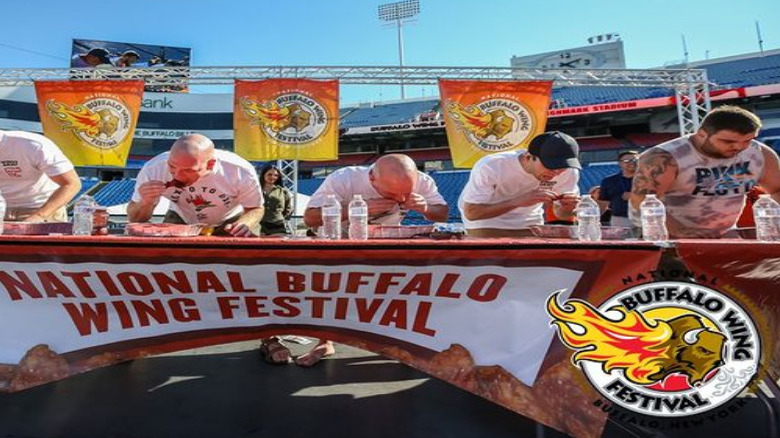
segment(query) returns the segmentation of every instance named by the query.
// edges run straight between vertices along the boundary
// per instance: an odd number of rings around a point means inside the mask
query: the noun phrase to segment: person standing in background
[[[633,178],[636,172],[639,155],[638,151],[631,150],[622,152],[618,156],[618,164],[620,168],[620,172],[614,174],[606,177],[601,181],[599,196],[593,198],[602,201],[608,201],[611,213],[610,226],[631,227],[631,222],[628,217],[628,201],[630,197]]]
[[[293,211],[293,201],[292,196],[289,190],[283,186],[281,174],[278,168],[273,165],[267,165],[260,171],[260,182],[263,194],[265,210],[264,215],[261,221],[261,235],[265,236],[276,235],[286,235],[290,233],[287,222]]]

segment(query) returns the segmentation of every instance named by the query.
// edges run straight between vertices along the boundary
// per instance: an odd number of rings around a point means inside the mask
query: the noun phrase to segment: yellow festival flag
[[[453,161],[453,166],[461,168],[471,168],[481,157],[494,153],[525,148],[532,138],[545,130],[552,87],[552,81],[482,81],[440,80],[439,85],[441,100],[441,109],[444,115],[446,133]]]
[[[36,81],[35,86],[39,113],[44,135],[56,143],[75,166],[125,166],[136,127],[144,89],[144,81]]]
[[[338,126],[339,120],[338,99],[339,85],[338,80],[283,79],[269,79],[260,81],[250,81],[236,80],[235,87],[234,116],[234,136],[235,152],[246,159],[257,160],[291,159],[300,160],[333,160],[338,158]]]

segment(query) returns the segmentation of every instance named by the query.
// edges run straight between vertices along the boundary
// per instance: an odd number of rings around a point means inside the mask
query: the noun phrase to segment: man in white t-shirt
[[[304,214],[304,223],[310,227],[318,227],[322,225],[321,209],[328,195],[333,194],[342,204],[342,219],[346,220],[348,215],[347,207],[353,196],[357,194],[362,195],[368,206],[369,224],[399,225],[407,211],[418,211],[429,221],[447,221],[449,208],[437,189],[435,182],[430,176],[418,171],[414,161],[405,154],[391,154],[380,157],[371,167],[355,166],[343,168],[329,175],[310,199]],[[276,336],[262,340],[260,351],[266,361],[275,364],[288,363],[291,359],[291,352]],[[321,339],[318,344],[308,352],[295,358],[295,364],[307,367],[312,366],[322,359],[335,353],[333,342]]]
[[[528,230],[530,226],[543,224],[544,203],[552,203],[555,215],[562,220],[572,219],[579,197],[578,181],[581,165],[578,159],[579,148],[575,139],[561,132],[552,131],[540,134],[531,141],[527,150],[510,151],[489,155],[479,160],[472,169],[469,180],[460,196],[458,204],[469,236],[482,237],[526,237],[531,235]]]
[[[0,131],[0,165],[3,169],[0,173],[0,191],[7,204],[5,220],[14,221],[43,222],[67,222],[66,206],[81,188],[81,182],[76,173],[73,165],[65,156],[56,144],[42,135],[18,131]]]
[[[202,134],[188,134],[175,141],[170,151],[159,155],[147,162],[138,174],[132,199],[128,206],[128,221],[133,222],[147,222],[162,196],[170,201],[170,209],[163,222],[194,224],[201,223],[216,227],[214,234],[246,237],[259,235],[259,223],[264,213],[262,193],[256,171],[248,161],[231,152],[215,149],[213,142]]]
[[[439,193],[434,180],[428,175],[418,171],[414,161],[408,156],[401,154],[391,154],[380,157],[371,167],[355,166],[343,168],[329,175],[310,199],[304,214],[304,221],[308,227],[317,227],[322,225],[321,208],[329,194],[334,194],[342,204],[342,216],[346,221],[348,212],[346,207],[354,195],[360,194],[368,204],[369,224],[399,225],[408,211],[418,211],[429,221],[447,221],[449,208],[443,198]]]

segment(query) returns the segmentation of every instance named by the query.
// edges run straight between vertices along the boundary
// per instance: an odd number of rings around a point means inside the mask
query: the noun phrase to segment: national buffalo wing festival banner
[[[599,437],[613,422],[632,432],[696,426],[696,421],[715,422],[744,406],[739,394],[753,389],[766,368],[776,377],[778,365],[771,359],[779,349],[770,329],[780,309],[764,252],[741,247],[720,257],[718,247],[697,253],[694,246],[683,248],[682,266],[660,267],[661,247],[641,242],[593,245],[471,241],[359,243],[293,241],[261,244],[203,238],[198,244],[160,239],[98,238],[87,244],[63,236],[55,246],[47,239],[21,245],[19,240],[0,241],[0,391],[18,391],[84,371],[151,354],[279,334],[299,334],[335,340],[394,358],[539,422],[577,437]],[[738,254],[747,256],[745,267],[728,262]],[[779,245],[753,245],[765,251]],[[745,280],[733,281],[734,272]]]
[[[268,79],[260,81],[236,80],[235,87],[234,118],[235,151],[243,157],[252,160],[292,159],[297,160],[334,160],[338,158],[338,125],[339,119],[338,98],[339,84],[337,80],[279,79]]]
[[[526,147],[532,138],[545,130],[548,109],[551,97],[552,81],[483,81],[439,80],[439,86],[446,131],[454,166],[461,168],[471,168],[480,158],[493,153],[514,150]]]
[[[35,85],[39,114],[44,135],[56,143],[75,166],[125,166],[130,149],[143,97],[144,81],[37,81]]]

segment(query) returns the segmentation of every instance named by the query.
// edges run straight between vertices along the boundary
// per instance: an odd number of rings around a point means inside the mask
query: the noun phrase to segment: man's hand
[[[31,215],[25,219],[25,222],[33,222],[35,223],[46,222],[46,219],[42,216],[38,214],[33,214]]]
[[[538,188],[523,194],[519,199],[518,206],[525,207],[535,205],[539,203],[550,202],[560,197],[559,195],[552,191]]]
[[[392,199],[380,198],[375,199],[370,199],[366,201],[368,206],[368,213],[369,217],[376,216],[383,214],[390,211],[395,208],[398,202]]]
[[[562,209],[567,210],[574,210],[579,202],[581,198],[580,196],[574,193],[564,193],[559,196],[557,201]]]
[[[145,182],[138,187],[138,192],[142,200],[141,202],[148,205],[149,204],[156,205],[159,201],[163,193],[167,188],[165,182],[154,180]]]
[[[417,193],[411,193],[404,203],[401,204],[401,207],[407,210],[412,210],[417,211],[421,213],[425,213],[428,209],[428,205],[426,199],[421,195]]]
[[[235,222],[224,226],[224,230],[230,234],[235,237],[258,237],[246,224]]]

